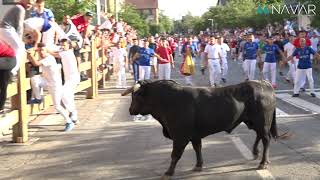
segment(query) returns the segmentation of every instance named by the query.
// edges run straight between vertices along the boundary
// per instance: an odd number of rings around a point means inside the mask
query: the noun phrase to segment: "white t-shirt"
[[[284,51],[288,52],[287,53],[287,58],[292,55],[295,49],[295,46],[290,42],[288,42],[288,43],[284,45]],[[296,57],[293,58],[296,60]]]
[[[205,50],[204,52],[208,54],[209,61],[211,58],[211,60],[215,59],[213,60],[219,60],[219,52],[221,56],[222,55],[221,46],[217,44],[212,45],[208,44],[207,46],[206,44]]]
[[[24,21],[24,29],[27,31],[31,31],[35,29],[41,31],[43,27],[44,23],[44,19],[43,18],[35,17],[31,17],[33,18],[29,18]]]
[[[72,49],[65,51],[60,51],[59,54],[61,58],[62,65],[65,79],[68,80],[72,80],[78,83],[80,82],[80,75],[77,66],[77,62],[76,58]]]
[[[115,47],[111,49],[113,50],[112,51],[113,63],[115,64],[119,64],[117,65],[124,66],[125,64],[125,58],[127,55],[127,51],[123,48],[117,49],[119,48]]]
[[[223,43],[219,46],[221,46],[221,57],[226,58],[227,56],[227,52],[231,51],[230,50],[229,46],[225,43]]]
[[[112,29],[112,24],[108,18],[104,23],[101,24],[100,28],[103,29]]]
[[[61,66],[58,65],[55,59],[52,55],[48,55],[48,56],[40,61],[42,65],[41,67],[42,69],[42,75],[47,81],[49,86],[53,87],[62,86],[62,80],[60,70]]]
[[[313,37],[309,40],[311,40],[311,46],[313,50],[317,51],[318,47],[317,48],[319,41],[319,39],[317,38],[313,38]]]

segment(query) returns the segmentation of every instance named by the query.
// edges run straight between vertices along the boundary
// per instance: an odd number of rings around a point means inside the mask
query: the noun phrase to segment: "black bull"
[[[144,115],[151,114],[163,127],[163,132],[164,136],[173,140],[173,148],[171,156],[172,160],[169,168],[165,173],[164,177],[168,178],[174,174],[175,166],[182,155],[187,144],[191,141],[197,157],[197,162],[194,171],[202,171],[203,161],[201,151],[201,139],[209,135],[223,131],[230,133],[243,121],[249,129],[253,129],[256,133],[256,139],[253,146],[253,154],[256,160],[259,154],[258,145],[260,140],[262,140],[263,146],[263,157],[257,169],[266,169],[269,162],[269,146],[271,137],[278,137],[275,114],[276,106],[276,99],[274,91],[271,85],[265,81],[249,81],[236,85],[219,88],[191,87],[185,87],[180,85],[173,81],[157,81],[153,82],[147,81],[141,81],[133,87],[126,90],[122,95],[126,95],[132,92],[132,102],[129,110],[131,115]]]

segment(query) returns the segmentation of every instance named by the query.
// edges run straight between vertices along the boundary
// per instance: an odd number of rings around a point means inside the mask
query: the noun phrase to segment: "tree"
[[[163,33],[163,32],[170,33],[173,31],[173,23],[172,18],[171,20],[168,16],[164,15],[162,11],[161,11],[159,15],[159,20],[160,30],[164,31],[162,32],[161,31],[157,33]]]
[[[136,29],[138,32],[139,36],[147,36],[150,34],[149,31],[149,27],[148,25],[142,17],[141,15],[132,5],[128,4],[123,4],[121,10],[119,14],[119,17],[123,19],[129,25]]]
[[[95,8],[95,4],[91,1],[93,0],[82,0],[80,3],[74,0],[46,0],[45,3],[46,3],[46,7],[52,10],[55,16],[55,20],[58,22],[61,22],[63,18],[64,15],[68,15],[72,16],[79,13],[84,13],[87,11],[93,11]]]
[[[258,29],[263,28],[269,23],[280,22],[282,23],[284,19],[289,19],[294,18],[287,14],[258,14],[257,11],[259,4],[260,6],[260,1],[256,0],[229,0],[226,6],[211,7],[208,12],[205,13],[202,17],[207,27],[210,27],[209,23],[206,19],[214,19],[215,23],[218,23],[218,28],[230,28],[241,27],[239,28],[248,27],[253,27]],[[284,2],[277,0],[270,0],[267,4],[280,4]]]

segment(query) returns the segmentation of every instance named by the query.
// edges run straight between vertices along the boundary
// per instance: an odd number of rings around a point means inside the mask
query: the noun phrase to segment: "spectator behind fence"
[[[7,87],[9,82],[10,74],[11,69],[15,67],[16,63],[15,55],[16,56],[14,49],[9,46],[8,44],[1,40],[0,41],[0,115],[4,115],[5,111],[4,110],[4,105],[6,100],[7,92]]]
[[[16,58],[17,62],[16,65],[11,71],[13,75],[16,75],[20,65],[23,61],[25,53],[25,49],[24,44],[22,40],[23,30],[23,22],[25,18],[26,10],[27,10],[31,9],[33,2],[33,0],[20,0],[18,4],[9,9],[0,22],[0,40],[2,40],[8,44],[9,46],[13,48],[16,54]]]
[[[83,15],[79,14],[78,14],[72,17],[71,16],[71,20],[76,27],[79,33],[81,34],[84,41],[84,44],[89,45],[90,43],[88,37],[89,39],[89,32],[90,34],[89,25],[93,19],[93,13],[89,12],[88,12]]]

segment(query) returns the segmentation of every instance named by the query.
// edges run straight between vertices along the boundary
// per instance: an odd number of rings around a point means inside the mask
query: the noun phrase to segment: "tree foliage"
[[[92,0],[83,0],[80,2],[75,1],[77,0],[46,0],[45,3],[46,3],[46,7],[52,10],[55,16],[55,20],[58,22],[61,22],[63,18],[64,15],[68,15],[72,16],[79,13],[85,13],[86,11],[90,11],[94,12],[95,6],[95,5]]]
[[[149,35],[149,27],[142,16],[132,5],[128,4],[123,4],[121,10],[119,14],[119,17],[123,19],[128,24],[134,28],[138,31],[139,36],[145,36]]]

